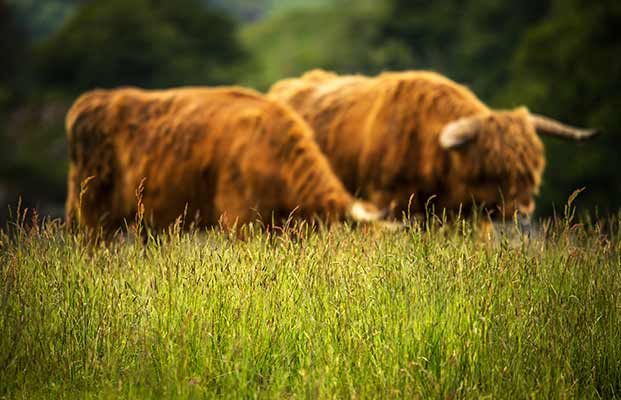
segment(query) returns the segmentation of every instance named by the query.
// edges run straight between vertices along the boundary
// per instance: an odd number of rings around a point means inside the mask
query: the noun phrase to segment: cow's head
[[[478,115],[461,118],[444,125],[439,137],[440,145],[450,152],[450,160],[451,190],[455,197],[472,201],[498,217],[511,218],[516,212],[523,216],[529,217],[535,209],[534,198],[538,193],[545,162],[544,146],[537,134],[546,134],[567,139],[580,140],[594,136],[597,131],[574,128],[551,119],[530,113],[525,107],[509,111],[493,111]]]

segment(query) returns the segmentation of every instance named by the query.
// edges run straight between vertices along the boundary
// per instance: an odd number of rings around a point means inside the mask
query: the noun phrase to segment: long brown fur
[[[509,216],[517,210],[529,215],[534,209],[533,196],[538,193],[545,162],[543,145],[528,117],[528,110],[521,108],[509,111],[493,111],[481,102],[469,89],[433,72],[421,71],[385,73],[376,77],[344,76],[315,69],[299,78],[285,79],[272,86],[269,96],[290,104],[313,127],[316,141],[349,191],[356,193],[382,207],[394,205],[399,216],[403,212],[421,213],[425,211],[427,201],[432,198],[436,209],[467,212],[475,205]],[[457,149],[445,149],[440,144],[439,135],[447,124],[465,117],[474,117],[481,122],[481,128],[474,141]]]
[[[326,221],[342,220],[349,213],[355,201],[335,175],[314,141],[310,129],[291,109],[254,91],[238,88],[197,88],[154,91],[127,88],[91,91],[78,98],[68,113],[66,123],[70,155],[69,186],[66,211],[68,221],[79,219],[80,224],[90,227],[102,226],[107,230],[116,229],[133,220],[138,210],[137,192],[142,183],[142,201],[145,221],[158,229],[164,228],[183,216],[202,227],[222,223],[228,227],[239,225],[258,219],[268,223],[285,219],[291,215],[302,218],[319,217]],[[363,204],[371,212],[377,211],[372,205]],[[85,192],[80,196],[81,187],[86,181]]]

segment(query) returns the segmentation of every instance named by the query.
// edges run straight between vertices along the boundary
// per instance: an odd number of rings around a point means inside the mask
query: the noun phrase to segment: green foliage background
[[[374,74],[384,70],[433,69],[470,86],[483,100],[500,109],[525,104],[532,110],[576,125],[601,128],[604,133],[594,141],[579,144],[546,139],[548,163],[539,204],[539,215],[550,215],[576,188],[587,186],[577,206],[603,213],[614,212],[621,204],[621,177],[619,170],[621,86],[621,42],[617,27],[621,25],[621,3],[611,0],[588,2],[584,0],[527,0],[514,4],[498,0],[376,1],[326,0],[184,0],[175,3],[161,0],[0,0],[0,50],[3,56],[0,73],[0,203],[14,203],[20,193],[30,205],[60,204],[64,197],[66,153],[64,149],[63,116],[70,103],[82,91],[101,86],[135,85],[154,88],[193,84],[240,84],[266,90],[274,81],[315,68],[327,68],[342,73]]]

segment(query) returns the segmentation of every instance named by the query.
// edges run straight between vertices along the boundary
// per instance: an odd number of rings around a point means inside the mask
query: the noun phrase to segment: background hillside
[[[63,121],[67,108],[79,93],[94,87],[133,85],[148,87],[168,87],[189,84],[243,84],[265,91],[273,81],[319,67],[346,73],[374,74],[384,70],[433,69],[470,86],[483,100],[496,107],[511,107],[524,104],[534,111],[577,125],[601,128],[605,133],[592,142],[578,144],[546,139],[548,164],[538,205],[539,215],[550,215],[576,188],[587,187],[577,202],[579,208],[593,210],[601,214],[617,211],[621,203],[620,149],[621,145],[621,42],[617,27],[621,25],[621,3],[611,0],[592,2],[584,0],[528,0],[515,4],[494,0],[385,1],[309,0],[181,0],[174,3],[160,0],[0,0],[0,48],[3,60],[0,69],[0,219],[6,218],[6,211],[21,195],[24,205],[40,207],[43,214],[61,215],[65,192],[66,156]]]

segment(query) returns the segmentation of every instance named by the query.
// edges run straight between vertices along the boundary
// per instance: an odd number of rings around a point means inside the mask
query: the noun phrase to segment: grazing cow
[[[140,186],[145,221],[157,229],[165,228],[182,216],[201,227],[222,223],[227,227],[260,219],[266,223],[282,221],[291,215],[308,219],[317,216],[328,223],[348,217],[356,221],[377,220],[381,216],[373,205],[353,199],[331,169],[328,162],[312,138],[312,133],[304,121],[291,109],[254,91],[240,88],[201,88],[197,87],[155,91],[126,88],[91,91],[78,98],[69,111],[66,120],[70,160],[66,214],[68,221],[78,219],[80,224],[91,228],[99,226],[110,232],[133,220],[138,210],[137,191]]]
[[[376,77],[355,76],[339,76],[331,72],[314,70],[298,78],[285,79],[272,85],[269,96],[290,104],[314,129],[316,141],[349,191],[357,193],[380,207],[393,205],[397,212],[424,212],[428,200],[432,199],[436,209],[467,212],[475,206],[483,206],[487,211],[503,218],[519,213],[528,216],[534,211],[534,197],[538,192],[545,163],[544,146],[536,133],[548,134],[571,139],[584,139],[594,135],[595,131],[569,127],[551,119],[533,114],[523,107],[507,111],[491,110],[467,88],[433,72],[419,71],[384,73]]]

